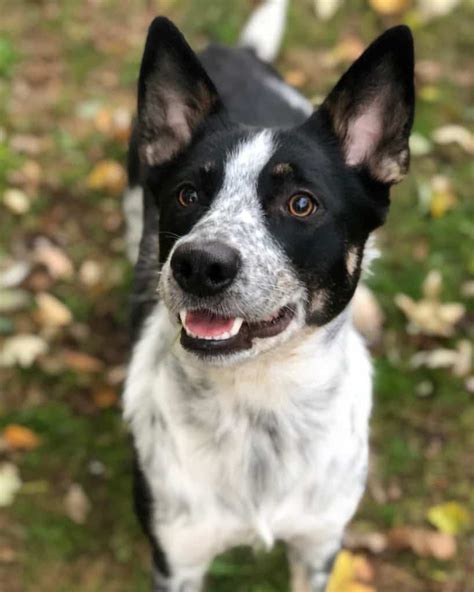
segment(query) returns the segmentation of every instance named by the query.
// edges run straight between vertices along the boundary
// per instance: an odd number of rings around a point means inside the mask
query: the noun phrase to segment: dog
[[[175,25],[161,16],[150,25],[139,76],[137,121],[130,142],[128,213],[142,216],[132,301],[132,333],[134,344],[124,391],[124,417],[132,432],[135,451],[134,495],[136,511],[153,551],[153,591],[158,592],[200,592],[208,566],[216,555],[239,544],[272,546],[277,539],[287,543],[293,592],[324,592],[346,527],[364,493],[368,462],[368,425],[371,408],[371,363],[363,339],[353,327],[350,304],[367,260],[366,242],[387,217],[390,187],[404,178],[409,166],[409,137],[414,115],[414,53],[411,32],[404,25],[387,30],[355,61],[317,109],[283,81],[268,63],[275,56],[282,31],[283,1],[267,2],[261,10],[273,10],[273,20],[252,17],[236,49],[212,44],[197,57]],[[273,22],[275,31],[262,30],[261,23]]]

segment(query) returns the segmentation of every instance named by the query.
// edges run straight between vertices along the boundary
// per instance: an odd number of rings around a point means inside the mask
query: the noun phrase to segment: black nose
[[[181,245],[175,251],[170,262],[174,277],[182,289],[187,292],[201,297],[214,295],[221,292],[233,282],[239,270],[241,262],[239,252],[223,243],[215,241],[200,244],[192,243]]]

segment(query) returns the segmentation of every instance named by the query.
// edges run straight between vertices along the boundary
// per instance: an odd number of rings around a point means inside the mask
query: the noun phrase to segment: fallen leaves
[[[90,502],[81,485],[74,483],[69,488],[64,499],[64,503],[67,516],[74,522],[77,524],[84,524],[91,507]]]
[[[358,554],[354,554],[346,550],[342,550],[338,555],[328,587],[328,592],[375,592],[375,588],[371,584],[374,578],[374,571],[368,559],[362,555]]]
[[[425,366],[429,368],[451,368],[454,375],[462,377],[467,375],[472,371],[473,355],[473,347],[471,341],[462,338],[457,344],[456,349],[443,348],[439,348],[427,351],[420,351],[414,354],[410,361],[412,367],[417,368],[421,366]]]
[[[450,180],[448,177],[441,175],[435,175],[431,180],[431,190],[430,209],[432,217],[436,219],[442,218],[446,213],[448,211],[456,207],[458,201]]]
[[[319,19],[326,21],[333,17],[342,3],[342,0],[314,0],[314,7],[316,15]]]
[[[438,17],[446,15],[450,13],[456,6],[460,4],[461,0],[418,0],[419,9],[422,15],[427,18]]]
[[[74,270],[72,262],[63,249],[52,243],[47,237],[39,237],[35,242],[32,258],[33,262],[44,265],[52,278],[59,280],[70,279],[73,275]]]
[[[118,141],[127,142],[130,135],[132,119],[130,111],[122,107],[112,109],[105,107],[98,109],[94,117],[94,123],[97,130],[102,134]]]
[[[26,334],[19,334],[6,339],[0,352],[0,366],[5,366],[9,367],[17,365],[26,368],[30,367],[39,357],[47,353],[49,347],[46,341],[42,338],[36,335]]]
[[[13,213],[17,215],[21,215],[26,214],[29,210],[31,206],[30,198],[28,196],[25,192],[19,189],[15,188],[6,189],[3,195],[3,204]]]
[[[453,143],[457,144],[469,154],[474,154],[474,133],[460,125],[450,124],[435,129],[432,135],[434,141],[440,145],[445,145]]]
[[[6,507],[12,504],[18,491],[20,490],[22,483],[18,469],[13,463],[6,463],[0,464],[0,507]]]
[[[424,181],[420,182],[418,191],[421,208],[428,213],[435,219],[443,218],[447,213],[458,205],[458,199],[453,187],[451,180],[447,177],[443,175],[435,175],[428,181]]]
[[[409,333],[415,334],[420,333],[427,335],[446,337],[451,337],[454,333],[456,324],[461,320],[465,313],[465,308],[463,304],[454,302],[448,303],[442,303],[440,300],[440,294],[442,287],[442,277],[439,271],[433,270],[427,276],[424,281],[422,289],[423,293],[423,297],[417,301],[410,297],[404,294],[397,294],[394,300],[397,306],[403,311],[409,322],[407,329]]]
[[[405,11],[411,4],[411,0],[369,0],[370,6],[378,13],[385,16],[392,15],[396,15],[401,13]]]
[[[102,371],[104,366],[102,361],[84,352],[69,350],[64,350],[61,355],[62,361],[66,367],[77,372],[94,373]]]
[[[410,550],[420,557],[432,557],[436,559],[445,561],[451,559],[455,556],[457,549],[456,539],[452,535],[431,530],[424,528],[418,528],[406,526],[402,526],[391,529],[388,534],[389,545],[396,550]]]
[[[472,523],[469,511],[461,504],[455,501],[452,501],[430,507],[427,513],[427,520],[441,532],[450,535],[457,535],[468,529]]]
[[[115,195],[122,192],[126,183],[126,175],[122,166],[116,161],[109,159],[105,159],[97,163],[87,178],[86,184],[89,189],[100,191],[103,190]]]
[[[8,448],[12,450],[19,450],[23,451],[34,450],[41,444],[41,440],[37,434],[30,429],[24,426],[16,424],[11,424],[6,427],[1,434],[1,438]]]
[[[40,325],[46,328],[60,328],[68,325],[74,320],[71,311],[61,301],[51,294],[43,292],[36,295],[35,302],[36,300],[37,309],[35,312],[35,318]]]

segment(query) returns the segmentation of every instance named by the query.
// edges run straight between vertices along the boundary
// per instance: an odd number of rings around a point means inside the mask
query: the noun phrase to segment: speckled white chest
[[[150,318],[141,338],[134,349],[124,396],[124,414],[132,429],[141,465],[150,483],[154,502],[154,529],[173,562],[185,561],[190,565],[206,564],[218,553],[237,544],[263,544],[269,547],[276,539],[291,540],[309,535],[324,538],[340,534],[355,510],[363,491],[367,464],[368,421],[371,403],[371,369],[365,347],[351,326],[347,312],[324,328],[299,333],[279,348],[235,367],[212,367],[204,365],[184,352],[176,339],[178,329],[160,304]]]

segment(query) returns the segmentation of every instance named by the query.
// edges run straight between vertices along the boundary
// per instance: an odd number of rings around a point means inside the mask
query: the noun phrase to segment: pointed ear
[[[409,150],[408,143],[414,115],[414,55],[413,40],[410,30],[405,26],[398,26],[388,30],[372,43],[369,47],[341,78],[315,115],[329,124],[340,142],[346,162],[350,166],[358,167],[366,171],[373,179],[389,185],[400,181],[408,171],[409,161]]]
[[[149,165],[158,165],[170,160],[190,143],[194,132],[204,119],[221,109],[221,103],[216,89],[196,56],[176,27],[167,18],[159,17],[152,22],[149,30],[141,66],[138,87],[138,127],[139,151],[141,159]]]

